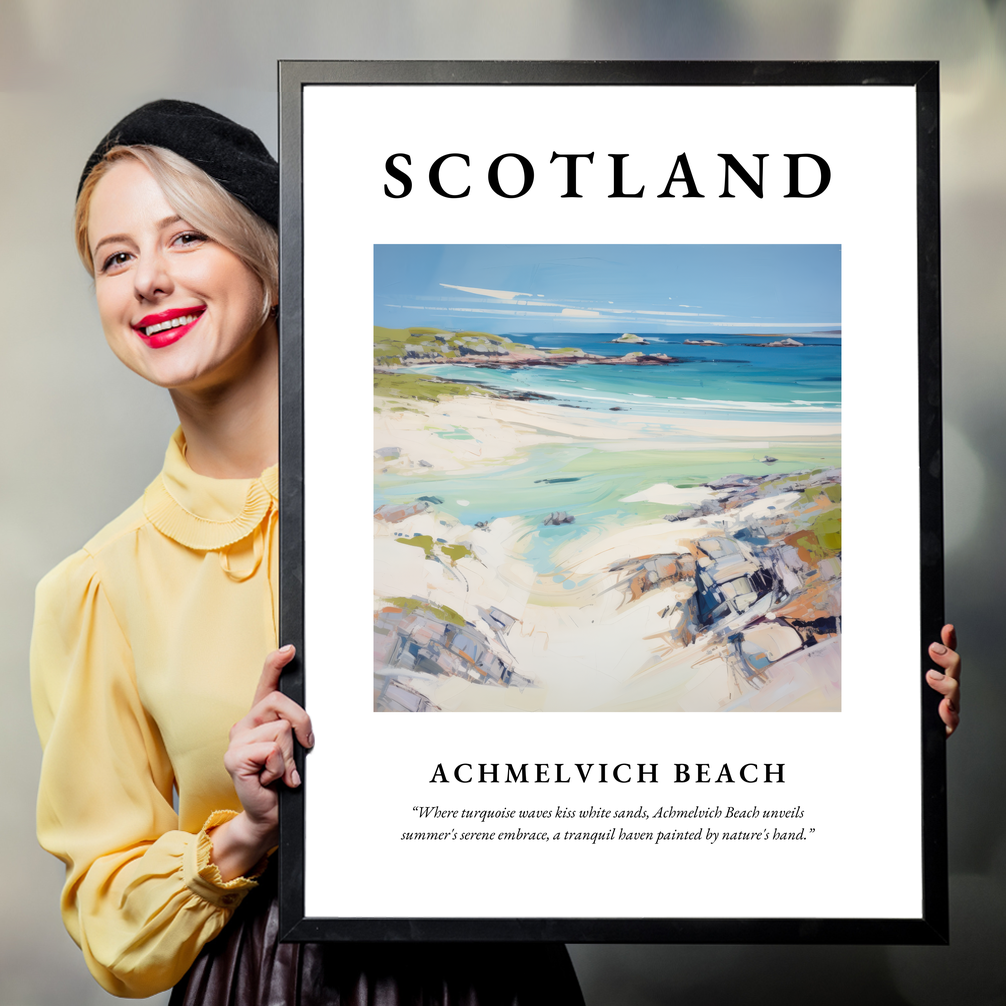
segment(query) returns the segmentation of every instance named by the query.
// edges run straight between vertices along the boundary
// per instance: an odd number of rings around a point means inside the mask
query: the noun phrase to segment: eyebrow
[[[102,238],[94,247],[92,251],[92,257],[96,257],[98,250],[105,244],[119,242],[132,242],[132,238],[126,234],[113,234]],[[182,221],[183,218],[179,215],[175,214],[158,221],[155,225],[156,229],[160,230]]]

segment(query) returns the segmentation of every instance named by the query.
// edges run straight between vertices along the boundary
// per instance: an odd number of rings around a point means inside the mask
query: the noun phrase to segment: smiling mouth
[[[148,338],[153,335],[163,331],[189,324],[195,321],[199,314],[193,313],[176,318],[140,329],[141,333]]]
[[[187,335],[206,311],[206,306],[193,306],[195,307],[170,309],[159,313],[145,316],[132,326],[133,330],[143,341],[145,346],[152,350],[158,350],[174,344]]]
[[[201,316],[205,308],[166,312],[159,316],[149,316],[141,320],[141,323],[133,326],[135,331],[142,337],[148,339],[155,335],[192,324]],[[144,326],[143,322],[151,322]]]

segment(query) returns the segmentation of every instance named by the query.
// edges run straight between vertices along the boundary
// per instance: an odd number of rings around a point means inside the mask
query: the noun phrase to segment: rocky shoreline
[[[662,353],[646,354],[638,351],[615,357],[578,351],[545,353],[540,351],[531,350],[519,353],[491,354],[465,354],[457,357],[435,356],[404,360],[402,365],[415,366],[444,365],[467,366],[494,369],[514,369],[538,366],[596,365],[630,365],[643,366],[666,365],[683,361]]]
[[[640,550],[591,572],[586,566],[568,574],[590,586],[595,603],[606,594],[620,596],[618,611],[643,603],[649,608],[647,637],[658,645],[636,676],[657,673],[689,656],[697,665],[715,658],[728,674],[726,705],[740,701],[752,707],[775,708],[774,692],[793,688],[793,673],[812,676],[834,702],[838,692],[838,658],[841,629],[841,469],[828,467],[760,476],[731,475],[703,483],[712,495],[697,506],[687,506],[663,517],[685,532],[666,539],[665,550]],[[418,596],[381,597],[375,619],[375,709],[383,710],[438,711],[431,689],[422,680],[460,678],[470,683],[520,689],[544,687],[531,672],[521,673],[521,660],[504,634],[524,620],[522,613],[475,601],[466,588],[465,614]],[[392,532],[399,544],[425,547],[428,559],[450,564],[456,576],[465,578],[459,560],[478,562],[483,550],[477,535],[466,537],[462,554],[444,538],[425,538],[412,529]],[[379,522],[410,528],[410,518],[437,510],[426,498],[410,506],[382,507],[374,515]],[[573,516],[563,511],[544,520],[545,526],[573,522]]]
[[[448,332],[436,329],[410,329],[394,330],[375,327],[374,358],[375,369],[379,371],[395,368],[441,365],[445,364],[496,369],[509,369],[539,366],[606,365],[662,366],[683,361],[662,353],[646,353],[636,350],[617,357],[589,353],[577,348],[569,348],[542,350],[498,336],[479,332]],[[634,337],[630,344],[648,345],[645,340]]]

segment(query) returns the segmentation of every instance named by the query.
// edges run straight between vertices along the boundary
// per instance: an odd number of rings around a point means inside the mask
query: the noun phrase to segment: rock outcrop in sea
[[[575,522],[575,517],[564,511],[557,511],[549,514],[542,523],[546,526],[556,526],[560,525],[571,524]]]
[[[764,347],[787,348],[796,347],[803,348],[805,344],[789,337],[769,342],[749,343],[743,345],[753,347]]]

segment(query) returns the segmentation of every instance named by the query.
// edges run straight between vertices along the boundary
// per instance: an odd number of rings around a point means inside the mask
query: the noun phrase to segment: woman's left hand
[[[211,859],[225,881],[244,874],[277,844],[279,824],[277,783],[281,782],[294,789],[302,784],[294,759],[294,735],[308,749],[314,742],[311,721],[305,710],[279,690],[279,680],[284,668],[296,654],[293,646],[286,646],[267,655],[250,712],[232,727],[224,763],[243,809],[241,813],[208,832],[212,846]]]
[[[961,659],[957,651],[957,640],[954,626],[949,624],[944,626],[941,632],[941,643],[931,643],[929,650],[930,658],[944,670],[929,669],[926,676],[928,685],[943,696],[939,706],[939,714],[946,727],[946,736],[950,736],[958,726],[960,717],[960,685]]]

